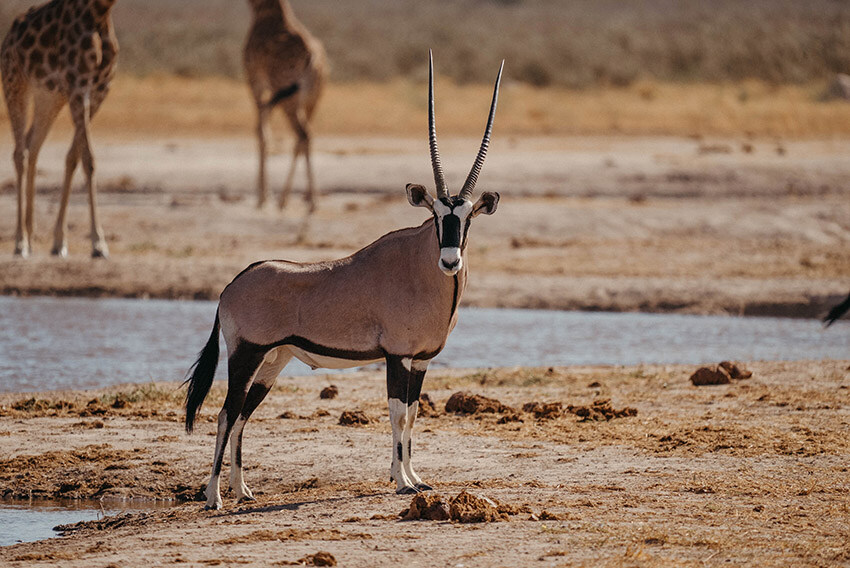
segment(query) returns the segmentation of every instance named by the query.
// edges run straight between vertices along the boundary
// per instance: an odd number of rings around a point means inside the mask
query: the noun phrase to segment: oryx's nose
[[[460,248],[454,247],[441,248],[440,261],[440,268],[445,272],[449,274],[454,274],[460,269],[462,261]]]

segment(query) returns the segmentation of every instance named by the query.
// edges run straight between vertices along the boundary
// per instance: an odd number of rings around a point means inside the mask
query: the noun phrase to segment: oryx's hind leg
[[[212,471],[205,493],[207,498],[205,509],[220,509],[222,505],[219,483],[224,451],[232,429],[243,409],[253,378],[263,361],[265,353],[256,349],[256,347],[244,344],[238,344],[228,358],[228,389],[224,405],[218,416],[218,427]]]
[[[397,484],[397,494],[409,494],[431,489],[415,472],[410,462],[412,447],[411,435],[419,404],[418,403],[422,385],[429,361],[417,360],[389,355],[387,359],[387,380],[388,402],[392,432],[393,447],[391,469],[391,477]]]
[[[230,438],[231,456],[230,487],[234,490],[237,501],[254,501],[254,496],[244,481],[242,463],[242,441],[244,426],[254,411],[264,399],[273,386],[278,375],[291,358],[291,352],[285,347],[279,347],[268,352],[254,378],[246,397],[240,414],[234,425]]]

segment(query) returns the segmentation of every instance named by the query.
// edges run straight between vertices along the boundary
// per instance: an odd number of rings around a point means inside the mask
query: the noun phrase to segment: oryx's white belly
[[[309,366],[314,369],[320,368],[337,369],[349,368],[362,366],[382,361],[384,359],[364,360],[351,360],[320,355],[308,352],[300,348],[291,345],[287,346],[295,357]]]

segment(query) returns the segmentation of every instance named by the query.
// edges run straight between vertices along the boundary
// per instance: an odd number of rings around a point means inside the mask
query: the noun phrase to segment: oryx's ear
[[[473,206],[471,217],[474,217],[480,214],[492,215],[496,210],[500,197],[497,192],[484,192]]]
[[[409,203],[414,206],[421,207],[426,207],[432,210],[432,207],[434,200],[428,193],[424,186],[417,184],[406,184],[406,191]]]

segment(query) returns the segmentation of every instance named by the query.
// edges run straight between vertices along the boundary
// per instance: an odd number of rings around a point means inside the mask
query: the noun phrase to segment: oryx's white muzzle
[[[455,275],[462,267],[463,262],[460,248],[456,247],[445,247],[440,249],[439,269],[449,276]]]

